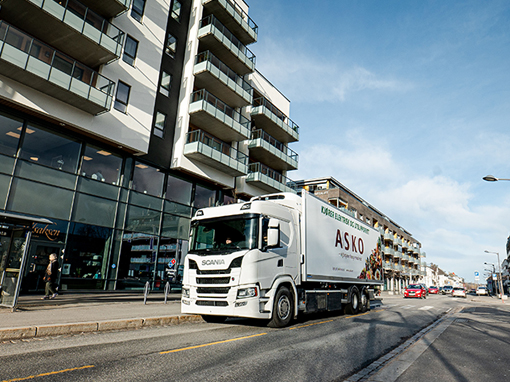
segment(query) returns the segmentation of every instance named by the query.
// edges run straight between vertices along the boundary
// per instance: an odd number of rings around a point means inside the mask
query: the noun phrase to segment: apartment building
[[[384,290],[393,293],[401,293],[406,286],[415,282],[421,282],[426,275],[425,270],[425,263],[421,260],[427,256],[421,249],[421,243],[414,238],[411,233],[404,229],[394,221],[350,190],[332,177],[324,177],[312,179],[296,181],[297,186],[310,192],[322,199],[341,209],[351,216],[379,230],[381,235],[381,251],[383,255],[384,281]]]
[[[1,211],[50,219],[53,225],[34,224],[22,286],[24,293],[44,289],[42,278],[50,253],[58,253],[61,270],[60,290],[93,289],[140,289],[149,279],[155,287],[162,286],[166,268],[177,267],[186,250],[191,216],[197,208],[226,203],[267,192],[292,190],[292,182],[286,178],[287,171],[297,168],[297,155],[287,145],[298,139],[298,127],[289,119],[290,103],[255,67],[255,57],[246,46],[257,41],[258,27],[248,15],[248,5],[241,0],[2,0],[0,4],[0,196]]]

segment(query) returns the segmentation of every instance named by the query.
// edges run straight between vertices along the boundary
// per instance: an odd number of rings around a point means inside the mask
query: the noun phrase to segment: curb
[[[173,325],[195,322],[204,322],[200,315],[181,315],[179,316],[169,316],[129,319],[125,319],[93,322],[75,323],[56,325],[46,325],[15,328],[10,328],[0,329],[0,341],[29,339],[29,338],[61,335],[68,334],[76,334],[90,332],[96,332],[113,330],[140,329],[146,327],[151,327]]]

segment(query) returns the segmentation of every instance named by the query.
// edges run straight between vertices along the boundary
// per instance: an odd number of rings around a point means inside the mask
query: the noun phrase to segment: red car
[[[436,286],[432,286],[430,287],[429,288],[429,294],[438,294],[439,290],[440,289]]]
[[[413,297],[420,298],[426,298],[427,291],[426,290],[422,285],[418,284],[411,284],[405,289],[404,294],[404,298],[409,298]]]

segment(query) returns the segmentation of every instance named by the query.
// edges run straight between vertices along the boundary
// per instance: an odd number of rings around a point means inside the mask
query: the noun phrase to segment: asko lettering
[[[364,252],[364,243],[362,238],[357,238],[357,237],[346,232],[342,233],[338,228],[336,235],[335,247],[339,246],[343,249],[347,250],[351,249],[354,253],[358,253],[363,254]]]
[[[223,265],[225,264],[225,260],[223,259],[219,259],[217,260],[202,260],[202,264],[203,266],[210,265]]]

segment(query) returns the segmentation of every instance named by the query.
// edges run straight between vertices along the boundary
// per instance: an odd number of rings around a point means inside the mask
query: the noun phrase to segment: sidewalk
[[[18,302],[18,310],[12,313],[10,308],[0,308],[0,341],[65,334],[131,328],[140,328],[149,326],[172,325],[182,322],[201,321],[201,317],[194,315],[183,315],[180,311],[180,293],[173,293],[168,295],[167,304],[164,303],[164,293],[156,292],[150,293],[145,305],[143,292],[130,293],[120,292],[97,292],[95,293],[65,293],[52,300],[41,300],[41,295],[21,296]]]

